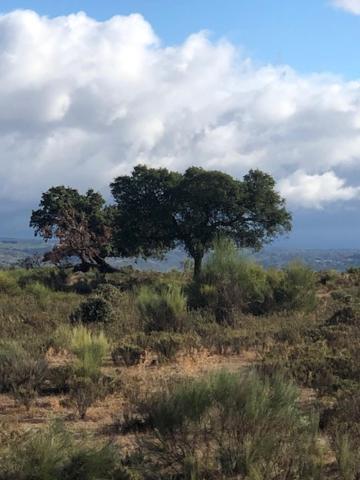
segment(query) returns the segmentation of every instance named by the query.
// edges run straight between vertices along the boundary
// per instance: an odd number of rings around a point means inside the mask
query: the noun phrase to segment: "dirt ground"
[[[132,399],[157,389],[171,379],[183,377],[198,377],[204,374],[223,369],[234,371],[240,370],[249,366],[257,361],[257,354],[253,351],[246,351],[239,355],[227,356],[211,355],[205,350],[193,356],[178,355],[176,361],[166,364],[155,364],[151,358],[145,358],[143,363],[132,367],[114,367],[110,359],[103,369],[103,373],[112,377],[120,384],[116,392],[99,401],[89,408],[85,420],[80,420],[71,406],[67,405],[67,399],[65,395],[39,396],[28,412],[23,406],[16,404],[13,398],[5,394],[0,395],[0,424],[13,431],[21,431],[41,427],[56,419],[61,419],[65,424],[68,430],[80,435],[85,433],[91,436],[110,438],[126,446],[131,442],[131,435],[123,435],[113,427],[130,409]],[[50,352],[48,358],[50,365],[55,366],[65,364],[72,360],[66,355],[61,355]]]

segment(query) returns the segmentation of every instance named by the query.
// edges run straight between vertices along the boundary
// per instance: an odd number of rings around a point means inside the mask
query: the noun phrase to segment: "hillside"
[[[296,249],[269,247],[252,256],[265,267],[273,267],[280,268],[294,260],[300,260],[307,264],[313,269],[318,271],[330,269],[334,269],[340,271],[345,271],[349,268],[355,266],[360,266],[360,249]],[[0,266],[4,267],[17,264],[20,261],[35,254],[41,254],[49,249],[49,245],[40,240],[34,239],[28,239],[24,240],[12,238],[0,238]],[[174,268],[179,269],[183,268],[184,262],[187,257],[181,249],[170,252],[163,260],[151,259],[146,260],[140,259],[136,260],[128,259],[112,259],[111,263],[116,266],[122,267],[130,264],[141,270],[168,271]]]

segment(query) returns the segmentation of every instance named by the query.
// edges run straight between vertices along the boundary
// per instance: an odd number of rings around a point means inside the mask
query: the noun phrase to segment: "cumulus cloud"
[[[84,189],[91,186],[106,192],[110,181],[117,175],[129,172],[134,165],[141,163],[181,170],[193,164],[225,170],[240,177],[250,168],[261,168],[273,174],[279,181],[282,192],[295,203],[314,207],[333,201],[355,199],[357,187],[347,187],[345,181],[359,171],[360,145],[360,81],[347,82],[336,76],[316,74],[300,75],[288,66],[256,65],[226,40],[212,42],[204,32],[191,35],[180,45],[170,47],[163,45],[148,22],[141,15],[117,16],[100,23],[82,13],[50,19],[29,11],[15,11],[0,17],[0,200],[10,205],[36,206],[41,193],[52,185],[65,184]],[[340,168],[343,180],[337,177]]]
[[[321,208],[324,204],[336,201],[345,201],[360,197],[360,187],[356,187],[346,186],[345,180],[337,177],[334,172],[330,171],[319,175],[309,175],[299,169],[287,178],[280,181],[279,186],[281,193],[292,203],[309,208]]]
[[[334,6],[349,12],[356,15],[360,15],[360,0],[332,0],[332,2]]]

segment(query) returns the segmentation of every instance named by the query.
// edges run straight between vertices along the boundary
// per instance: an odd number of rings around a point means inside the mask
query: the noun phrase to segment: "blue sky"
[[[360,43],[360,0],[163,0],[75,1],[1,1],[0,34],[0,179],[0,236],[29,236],[27,225],[30,209],[36,207],[42,191],[55,184],[62,183],[80,188],[95,187],[108,196],[108,184],[115,175],[130,171],[134,164],[142,163],[182,170],[192,164],[225,170],[240,177],[250,168],[259,167],[273,174],[294,215],[294,230],[289,239],[279,242],[285,246],[346,248],[357,247],[360,231],[353,219],[359,211],[360,189],[360,70],[357,47]]]
[[[166,0],[89,0],[85,1],[65,0],[58,2],[51,0],[1,1],[0,8],[3,13],[17,8],[32,9],[43,15],[55,16],[68,14],[82,10],[92,17],[103,20],[115,15],[126,15],[136,12],[143,14],[166,44],[182,42],[189,34],[205,29],[209,30],[215,38],[224,36],[247,50],[251,56],[259,61],[275,63],[283,62],[289,64],[301,72],[329,71],[351,78],[360,78],[360,64],[354,50],[360,43],[359,17],[331,8],[329,0]]]

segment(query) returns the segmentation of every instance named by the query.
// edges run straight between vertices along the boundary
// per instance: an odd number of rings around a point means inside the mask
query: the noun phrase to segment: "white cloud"
[[[298,170],[288,177],[279,181],[279,188],[281,193],[293,204],[309,208],[321,208],[324,204],[336,201],[345,201],[360,197],[360,187],[356,187],[346,186],[346,181],[336,176],[334,172],[330,171],[317,175],[307,175],[304,171]]]
[[[360,15],[360,0],[332,0],[332,3],[334,6],[349,12],[356,15]]]
[[[139,162],[182,170],[193,164],[222,169],[241,177],[249,168],[260,167],[281,179],[282,191],[297,204],[318,206],[333,201],[354,199],[356,188],[348,187],[336,176],[339,169],[344,180],[360,173],[360,81],[347,82],[336,76],[315,74],[303,76],[286,66],[257,66],[227,41],[211,42],[204,33],[193,34],[180,45],[173,47],[163,46],[149,24],[139,15],[116,17],[100,23],[82,13],[52,19],[41,17],[31,11],[16,11],[0,17],[0,198],[2,202],[36,206],[42,192],[54,184],[66,184],[81,188],[93,187],[108,191],[108,185],[115,175],[127,172]],[[327,181],[328,194],[314,186]]]

